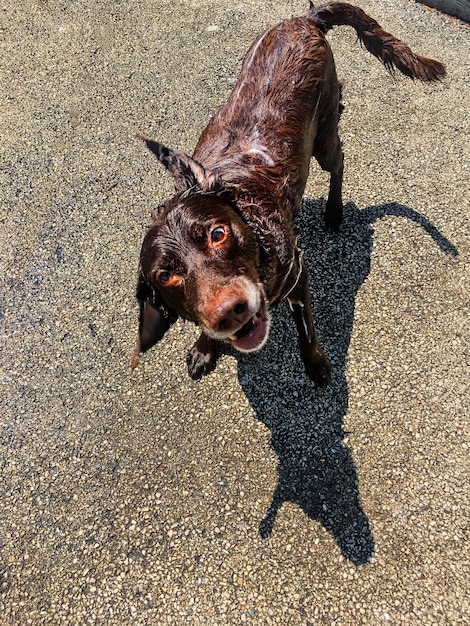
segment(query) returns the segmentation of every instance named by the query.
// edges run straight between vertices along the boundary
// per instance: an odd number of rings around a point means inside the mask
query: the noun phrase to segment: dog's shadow
[[[417,222],[446,254],[456,256],[458,251],[431,223],[413,209],[397,204],[389,204],[360,210],[353,204],[346,205],[344,221],[339,234],[326,233],[322,223],[323,201],[304,200],[298,220],[299,244],[304,249],[314,303],[314,316],[321,343],[332,363],[334,382],[327,390],[319,390],[306,378],[298,352],[294,324],[286,305],[282,304],[274,311],[271,335],[266,347],[256,356],[238,355],[239,380],[257,416],[271,431],[271,444],[278,457],[278,483],[259,531],[264,539],[271,535],[277,515],[283,503],[288,501],[296,504],[311,518],[318,521],[331,533],[344,556],[357,565],[368,563],[374,551],[374,542],[370,525],[361,505],[357,474],[351,453],[344,441],[343,420],[348,408],[348,388],[346,376],[346,361],[353,325],[356,294],[369,274],[372,246],[373,222],[386,215],[401,216]]]

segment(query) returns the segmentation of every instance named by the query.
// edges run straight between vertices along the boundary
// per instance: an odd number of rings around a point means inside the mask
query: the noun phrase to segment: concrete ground
[[[334,385],[317,391],[304,375],[287,306],[276,308],[271,340],[259,354],[238,356],[226,349],[214,374],[196,383],[187,377],[183,354],[197,335],[194,327],[177,323],[131,375],[129,365],[138,326],[134,293],[138,254],[150,211],[172,191],[171,179],[134,136],[140,131],[190,153],[206,122],[234,84],[243,54],[256,34],[279,19],[306,11],[305,1],[55,0],[0,0],[0,177],[1,343],[0,624],[11,626],[30,624],[201,624],[371,624],[467,624],[469,620],[468,516],[469,208],[469,26],[405,0],[360,0],[360,4],[386,28],[420,53],[445,62],[449,78],[430,86],[391,76],[357,43],[354,31],[341,27],[329,36],[346,89],[342,133],[346,157],[345,222],[340,234],[325,233],[320,216],[328,179],[314,163],[298,227],[311,278],[319,336],[334,365]]]

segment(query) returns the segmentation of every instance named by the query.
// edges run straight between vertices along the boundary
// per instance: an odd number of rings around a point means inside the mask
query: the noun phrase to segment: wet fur
[[[248,298],[242,295],[248,280],[266,306],[260,313],[268,318],[267,307],[287,297],[299,334],[299,346],[308,376],[321,387],[331,381],[331,366],[319,345],[314,327],[306,269],[296,243],[293,222],[300,205],[308,174],[310,158],[314,156],[322,168],[331,174],[329,193],[325,211],[325,226],[334,230],[339,228],[342,218],[342,196],[343,155],[337,126],[341,112],[341,85],[337,79],[333,55],[324,35],[335,25],[350,25],[355,29],[362,44],[391,71],[396,68],[407,76],[425,81],[435,81],[445,75],[445,69],[439,62],[416,55],[404,44],[385,31],[359,8],[345,3],[333,3],[317,9],[312,6],[306,16],[287,20],[269,29],[254,41],[244,60],[239,78],[227,102],[218,110],[201,135],[192,157],[145,138],[147,145],[174,177],[176,192],[155,216],[142,245],[137,296],[140,306],[139,333],[133,365],[137,365],[140,354],[156,343],[179,316],[195,322],[204,330],[187,357],[189,374],[195,379],[214,369],[216,358],[216,337],[224,338],[221,327],[235,331],[250,312]],[[226,224],[230,234],[226,242],[219,247],[210,240],[216,224]],[[158,270],[163,267],[176,277],[170,287],[158,283]]]

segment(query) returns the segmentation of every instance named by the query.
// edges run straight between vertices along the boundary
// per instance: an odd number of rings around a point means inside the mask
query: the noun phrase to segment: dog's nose
[[[225,311],[223,316],[220,320],[217,325],[217,330],[220,332],[230,331],[237,327],[241,324],[245,323],[246,319],[246,313],[248,309],[248,305],[246,301],[238,301],[233,308],[229,308]]]
[[[232,292],[226,292],[221,294],[213,301],[209,317],[212,327],[215,331],[228,334],[237,329],[242,325],[247,322],[250,317],[248,302],[244,297],[239,294]]]

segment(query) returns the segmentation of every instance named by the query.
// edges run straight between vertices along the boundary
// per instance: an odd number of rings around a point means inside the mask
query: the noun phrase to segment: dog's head
[[[137,365],[139,354],[147,350],[160,340],[171,325],[179,317],[196,322],[207,336],[230,343],[237,349],[247,352],[258,350],[265,344],[269,330],[269,317],[266,296],[259,276],[260,248],[256,235],[241,217],[229,192],[225,190],[216,174],[207,170],[187,155],[146,139],[148,146],[173,175],[177,193],[165,204],[154,218],[145,236],[141,251],[137,295],[140,307],[139,332],[133,366]]]

